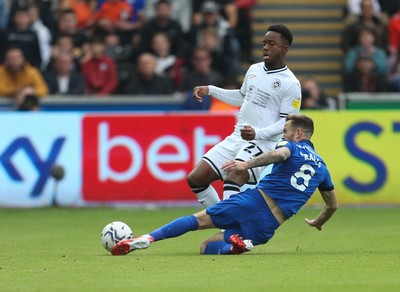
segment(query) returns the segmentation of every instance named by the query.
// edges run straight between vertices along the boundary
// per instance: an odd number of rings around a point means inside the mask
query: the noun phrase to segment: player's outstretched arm
[[[208,86],[196,86],[193,90],[193,96],[198,102],[202,102],[203,100],[203,98],[202,97],[207,95],[209,94],[209,90]]]
[[[222,170],[227,171],[239,170],[239,171],[261,166],[266,166],[270,164],[275,163],[286,160],[291,154],[290,150],[286,147],[282,147],[272,151],[264,153],[259,156],[244,162],[239,161],[235,160],[231,160],[226,162],[222,165]]]
[[[311,219],[305,218],[305,221],[309,226],[314,227],[319,230],[322,230],[322,225],[326,223],[331,217],[334,213],[338,207],[337,197],[336,196],[335,190],[330,190],[332,191],[321,191],[321,194],[325,203],[325,205],[323,209],[319,215],[315,219]]]

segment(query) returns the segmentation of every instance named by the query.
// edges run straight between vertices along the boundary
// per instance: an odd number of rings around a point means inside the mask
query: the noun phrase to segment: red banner
[[[220,115],[212,115],[208,113],[193,116],[188,114],[132,115],[93,115],[85,116],[83,120],[83,181],[82,191],[84,200],[92,202],[113,202],[117,201],[132,202],[149,201],[194,200],[194,196],[187,185],[186,177],[191,170],[205,152],[232,132],[237,118],[232,114]]]

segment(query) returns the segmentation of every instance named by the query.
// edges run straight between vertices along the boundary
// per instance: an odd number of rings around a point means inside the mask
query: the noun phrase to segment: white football
[[[126,239],[134,238],[133,237],[133,233],[130,227],[126,224],[117,220],[106,225],[103,229],[101,235],[102,244],[105,249],[110,252],[111,252],[112,247],[120,241]]]

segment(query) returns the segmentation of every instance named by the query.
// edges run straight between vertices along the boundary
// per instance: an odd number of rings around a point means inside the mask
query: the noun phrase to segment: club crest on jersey
[[[252,85],[250,85],[245,96],[246,101],[247,100],[250,100],[252,95],[253,95],[255,91],[255,87]]]
[[[281,87],[281,83],[279,80],[272,83],[272,88],[276,90],[277,90]]]

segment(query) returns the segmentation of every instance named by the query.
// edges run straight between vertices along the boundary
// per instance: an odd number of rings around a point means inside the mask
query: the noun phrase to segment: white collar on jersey
[[[263,67],[264,71],[268,74],[271,74],[281,72],[288,69],[286,64],[284,67],[276,69],[270,70],[265,66],[265,63]]]

